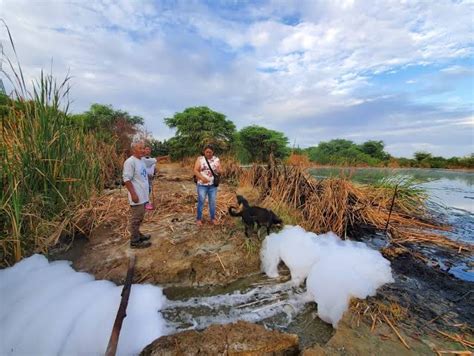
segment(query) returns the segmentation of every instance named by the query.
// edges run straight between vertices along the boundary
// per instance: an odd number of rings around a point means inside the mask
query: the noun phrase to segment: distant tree
[[[136,126],[143,125],[144,119],[139,116],[130,115],[128,112],[120,110],[116,110],[110,105],[104,105],[95,103],[91,105],[90,110],[78,115],[74,115],[76,119],[82,120],[86,129],[93,130],[106,130],[114,133],[119,122],[125,122],[131,126]]]
[[[147,141],[150,144],[151,148],[151,154],[153,157],[160,156],[165,156],[170,154],[170,145],[168,141],[166,140],[160,141],[155,139],[151,139]]]
[[[446,168],[447,166],[447,161],[444,157],[438,156],[433,156],[435,157],[431,157],[427,160],[431,168]]]
[[[417,161],[419,163],[428,159],[432,157],[431,153],[429,153],[425,151],[418,151],[414,153],[414,157]]]
[[[95,103],[91,105],[89,110],[81,114],[71,115],[71,119],[83,125],[85,130],[94,132],[96,136],[101,140],[108,143],[115,143],[118,152],[123,152],[129,149],[132,137],[140,130],[140,126],[144,124],[144,120],[139,116],[130,115],[127,111],[116,110],[110,105],[104,105]]]
[[[265,128],[257,125],[253,125],[244,128],[239,131],[239,140],[242,147],[248,152],[250,161],[255,162],[267,162],[271,152],[275,158],[281,159],[288,156],[291,150],[287,147],[288,143],[288,139],[283,133]]]
[[[360,146],[349,140],[341,139],[335,139],[327,142],[321,142],[315,147],[311,147],[307,150],[310,160],[321,164],[344,165],[364,164],[367,165],[375,165],[380,162],[379,160],[362,151]]]
[[[370,156],[379,160],[388,160],[390,157],[390,155],[384,151],[384,143],[383,141],[379,141],[369,140],[360,145],[360,150]]]
[[[175,136],[168,141],[171,148],[171,152],[174,158],[180,158],[194,156],[200,153],[204,144],[212,144],[216,147],[216,151],[220,153],[226,152],[230,150],[235,139],[236,128],[233,122],[226,119],[225,115],[214,111],[206,107],[193,107],[185,109],[182,113],[176,113],[173,117],[165,118],[165,123],[171,128],[177,128]]]
[[[351,149],[352,148],[357,148],[355,143],[352,141],[344,139],[334,139],[328,142],[320,142],[318,146],[320,153],[329,156],[335,155],[339,155],[344,152]]]
[[[474,168],[474,153],[471,153],[470,155],[460,158],[459,159],[460,166],[468,168]]]

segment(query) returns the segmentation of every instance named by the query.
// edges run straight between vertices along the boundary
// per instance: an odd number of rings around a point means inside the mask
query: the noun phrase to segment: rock
[[[258,325],[242,321],[238,321],[237,323],[224,325],[212,325],[203,331],[186,331],[171,335],[162,337],[156,340],[145,348],[140,355],[146,356],[159,355],[190,355],[194,354],[215,355],[296,355],[299,353],[298,348],[298,336],[265,329],[265,327]]]

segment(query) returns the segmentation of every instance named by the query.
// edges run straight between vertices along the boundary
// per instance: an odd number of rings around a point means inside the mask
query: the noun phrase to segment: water
[[[203,329],[213,324],[225,324],[241,320],[261,324],[271,329],[298,334],[300,339],[300,346],[326,343],[334,333],[331,325],[324,322],[316,316],[316,306],[311,297],[307,295],[305,287],[294,286],[289,280],[289,272],[277,279],[268,279],[262,272],[244,278],[226,286],[188,287],[169,287],[163,291],[168,299],[165,308],[161,311],[169,326],[177,331],[192,329]]]
[[[169,324],[177,330],[201,329],[215,323],[228,323],[237,320],[245,320],[262,324],[270,328],[299,334],[301,345],[325,344],[334,333],[333,328],[316,317],[316,304],[308,301],[302,288],[295,287],[288,283],[289,276],[284,276],[280,279],[271,280],[260,274],[254,274],[227,286],[221,286],[190,288],[171,287],[163,290],[169,301],[162,312]],[[323,178],[343,174],[360,183],[372,183],[381,178],[397,175],[402,175],[416,178],[429,194],[431,207],[436,215],[453,226],[453,231],[447,234],[450,238],[474,244],[474,173],[457,171],[408,169],[351,169],[323,168],[310,171],[316,178]],[[430,255],[442,268],[458,278],[469,281],[474,281],[473,259],[464,257],[456,260],[431,247],[423,247],[425,253]],[[385,246],[386,240],[371,238],[371,246],[375,248]],[[381,246],[375,246],[378,242]]]
[[[385,177],[402,176],[416,179],[421,187],[427,192],[429,197],[428,206],[436,217],[453,227],[453,231],[446,233],[449,238],[470,244],[474,244],[474,172],[433,169],[395,169],[373,168],[317,168],[309,171],[315,178],[324,178],[343,175],[358,183],[370,184]],[[438,263],[456,277],[474,282],[473,257],[467,257],[455,262],[440,258],[436,258]]]

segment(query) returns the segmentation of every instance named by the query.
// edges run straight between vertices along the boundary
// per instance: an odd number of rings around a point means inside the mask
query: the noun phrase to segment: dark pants
[[[131,237],[131,241],[138,241],[140,238],[140,233],[139,229],[142,222],[144,218],[145,212],[145,204],[142,204],[138,205],[130,206],[130,211],[129,230]]]

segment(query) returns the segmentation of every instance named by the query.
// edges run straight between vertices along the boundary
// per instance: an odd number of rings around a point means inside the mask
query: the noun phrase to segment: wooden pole
[[[395,187],[394,193],[392,199],[390,208],[388,218],[386,224],[385,229],[384,231],[386,235],[387,231],[389,225],[390,219],[394,204],[397,192],[398,187],[398,183]]]
[[[122,290],[121,296],[121,300],[120,304],[113,327],[112,331],[106,351],[105,356],[115,356],[123,320],[126,316],[126,311],[130,294],[133,277],[136,258],[135,255],[131,255],[129,260],[129,264],[125,283]]]

